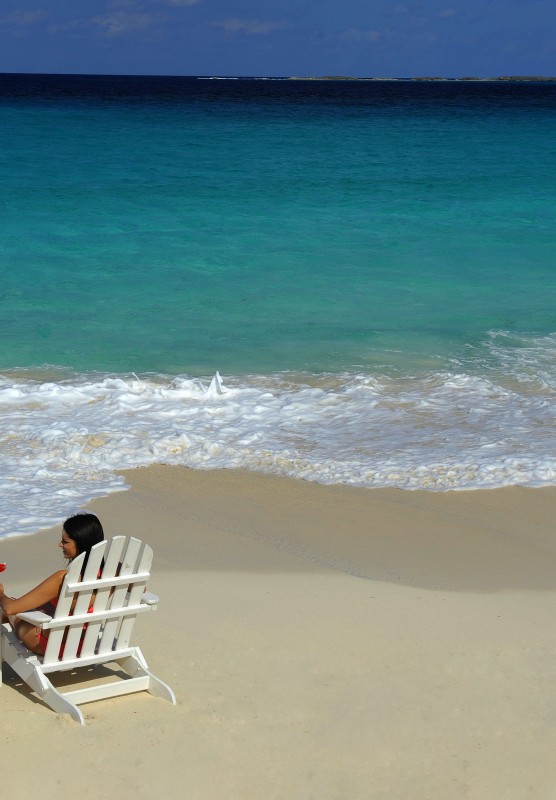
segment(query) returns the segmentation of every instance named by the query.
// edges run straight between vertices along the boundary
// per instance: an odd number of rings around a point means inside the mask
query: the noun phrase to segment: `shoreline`
[[[164,513],[174,519],[185,512],[185,526],[192,524],[197,535],[203,526],[255,543],[260,540],[276,550],[296,552],[296,570],[318,566],[368,580],[399,583],[431,582],[431,589],[436,579],[419,552],[436,553],[441,560],[450,553],[476,546],[486,553],[506,546],[531,551],[556,552],[556,534],[551,533],[551,516],[556,509],[556,486],[528,487],[518,486],[441,490],[354,486],[343,484],[324,484],[300,478],[239,469],[194,469],[182,466],[159,464],[114,472],[126,481],[123,488],[93,498],[82,507],[107,519],[105,535],[134,535],[125,520],[126,513],[133,521],[131,527],[137,528],[137,513],[147,515],[140,520],[138,536],[149,536],[156,552],[158,543],[165,553],[167,538],[156,531],[152,521],[148,524],[150,506],[158,509],[167,502]],[[30,534],[13,535],[0,540],[0,546],[10,567],[16,567],[10,573],[18,582],[27,578],[16,558],[20,547],[40,542],[41,552],[62,527],[54,524]],[[496,572],[490,572],[484,563],[475,564],[464,589],[484,591],[495,586]],[[397,558],[400,552],[409,553],[408,560],[417,559],[421,574],[377,568],[373,558],[380,554],[380,563]],[[445,587],[448,574],[461,577],[462,563],[455,564],[452,572],[447,572],[448,562],[443,562]],[[258,534],[249,530],[254,515],[262,527]],[[549,568],[549,588],[556,588],[556,579]],[[163,569],[182,569],[169,559]],[[291,533],[298,513],[303,523]],[[202,562],[199,567],[212,569],[215,564]]]
[[[86,705],[87,727],[81,728],[37,701],[5,671],[2,698],[6,790],[24,794],[36,786],[36,772],[46,776],[41,792],[45,800],[58,798],[61,779],[69,792],[87,786],[85,797],[104,797],[107,775],[139,798],[158,793],[201,800],[320,799],[449,800],[459,798],[521,800],[528,793],[539,798],[556,779],[552,755],[556,741],[556,727],[551,701],[555,652],[551,637],[556,606],[554,513],[556,488],[519,488],[437,493],[331,486],[234,470],[197,471],[176,467],[157,466],[124,472],[130,490],[92,501],[88,507],[101,517],[107,536],[130,533],[149,542],[155,551],[151,587],[161,597],[159,610],[138,620],[135,638],[154,673],[171,685],[179,700],[175,708],[144,693]],[[58,528],[2,542],[0,557],[9,564],[2,578],[8,590],[24,591],[59,565]],[[27,752],[33,750],[34,771],[28,770]],[[72,749],[72,770],[67,769],[67,750]]]

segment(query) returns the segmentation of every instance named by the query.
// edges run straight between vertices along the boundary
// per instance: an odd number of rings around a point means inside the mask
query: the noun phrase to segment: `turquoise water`
[[[328,481],[441,489],[512,483],[539,485],[556,482],[551,408],[554,378],[556,199],[556,91],[553,84],[366,83],[0,76],[0,153],[2,193],[0,368],[4,374],[3,430],[6,488],[21,480],[22,493],[33,475],[38,498],[56,495],[61,464],[62,493],[46,516],[57,518],[68,504],[119,486],[113,469],[160,460],[196,466],[245,466]],[[150,410],[133,445],[122,443],[140,396]],[[78,404],[72,408],[66,390],[105,410],[97,420]],[[175,453],[159,423],[166,416],[183,440]],[[50,464],[53,431],[80,456],[62,450]],[[10,530],[36,527],[44,513],[39,503],[27,522]],[[205,391],[217,369],[229,391]],[[104,442],[93,460],[85,451],[91,438]],[[19,476],[22,455],[42,454]],[[330,407],[337,408],[327,424],[328,440],[318,430]],[[182,420],[184,391],[196,410]],[[108,431],[112,410],[122,427]]]
[[[0,141],[4,187],[4,226],[0,255],[7,268],[2,295],[2,366],[66,365],[79,370],[209,372],[218,368],[234,374],[296,369],[318,372],[387,365],[392,348],[422,359],[460,357],[464,346],[479,343],[488,329],[546,333],[556,329],[556,313],[547,291],[555,288],[553,266],[556,168],[554,90],[550,85],[545,106],[473,103],[467,96],[449,105],[416,91],[414,98],[378,102],[371,97],[304,99],[303,95],[257,99],[256,82],[248,82],[243,103],[226,95],[159,99],[98,101],[94,96],[3,102]]]

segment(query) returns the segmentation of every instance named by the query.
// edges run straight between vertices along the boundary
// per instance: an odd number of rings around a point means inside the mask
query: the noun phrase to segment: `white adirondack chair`
[[[134,622],[138,614],[156,609],[158,597],[145,590],[153,555],[152,549],[137,539],[118,536],[93,546],[82,580],[80,575],[85,553],[72,560],[63,582],[54,617],[35,610],[23,613],[18,617],[50,632],[44,657],[37,655],[28,650],[14,634],[8,622],[0,625],[0,686],[2,660],[6,661],[19,676],[56,712],[69,714],[77,721],[84,725],[84,717],[77,705],[143,690],[176,704],[174,692],[151,673],[139,647],[129,645]],[[71,691],[62,691],[54,687],[47,675],[52,673],[111,663],[117,664],[129,677],[117,677],[114,681]]]

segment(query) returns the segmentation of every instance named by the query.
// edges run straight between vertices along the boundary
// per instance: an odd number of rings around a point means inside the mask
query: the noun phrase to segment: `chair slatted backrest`
[[[128,646],[143,591],[149,578],[153,554],[151,548],[132,537],[117,536],[110,540],[101,542],[91,549],[85,572],[81,575],[85,554],[76,557],[71,563],[62,585],[43,661],[47,664],[100,654],[105,654]],[[56,626],[56,619],[64,624]],[[75,622],[71,623],[71,617],[76,617]]]

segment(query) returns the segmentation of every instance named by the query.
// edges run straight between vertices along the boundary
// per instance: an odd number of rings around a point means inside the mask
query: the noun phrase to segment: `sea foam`
[[[12,374],[0,378],[1,461],[0,476],[2,524],[1,536],[29,533],[58,521],[94,497],[125,488],[124,478],[116,471],[159,463],[199,469],[241,468],[328,483],[441,491],[510,485],[537,486],[556,484],[554,387],[540,377],[533,388],[534,377],[525,362],[523,375],[504,380],[455,372],[431,373],[419,376],[319,375],[287,374],[206,380],[159,376],[76,376],[58,381],[42,381]]]

